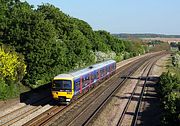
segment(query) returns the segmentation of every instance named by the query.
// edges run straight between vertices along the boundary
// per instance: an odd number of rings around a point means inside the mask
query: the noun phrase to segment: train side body
[[[78,71],[73,72],[66,74],[61,74],[55,77],[54,76],[52,87],[52,95],[55,100],[59,100],[61,102],[68,102],[72,99],[76,97],[76,98],[83,93],[87,92],[87,90],[94,86],[100,81],[114,73],[116,69],[116,61],[112,60],[108,60],[101,63],[95,64],[91,66]]]

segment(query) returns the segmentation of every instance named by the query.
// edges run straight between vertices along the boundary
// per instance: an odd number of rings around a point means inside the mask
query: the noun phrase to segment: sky
[[[44,3],[48,3],[52,4],[57,7],[66,14],[67,14],[73,17],[78,18],[85,21],[95,30],[105,30],[111,33],[148,33],[169,34],[180,35],[180,0],[25,0],[30,4],[35,6],[40,5]]]

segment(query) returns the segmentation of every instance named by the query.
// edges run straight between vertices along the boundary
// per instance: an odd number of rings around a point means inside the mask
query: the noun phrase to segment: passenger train
[[[116,61],[112,60],[108,60],[100,63],[95,64],[86,68],[76,71],[65,74],[60,74],[54,77],[53,81],[52,82],[52,94],[53,98],[61,103],[67,103],[71,101],[72,99],[76,99],[82,94],[86,92],[92,87],[93,87],[98,84],[101,81],[108,77],[114,73],[115,73],[116,67]]]

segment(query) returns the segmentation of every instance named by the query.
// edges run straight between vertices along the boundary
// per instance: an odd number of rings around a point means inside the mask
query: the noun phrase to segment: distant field
[[[158,38],[140,38],[145,41],[154,40],[159,40],[165,42],[180,42],[180,38],[162,38],[156,37]]]
[[[120,38],[180,38],[180,35],[172,35],[158,34],[147,34],[149,33],[145,34],[147,33],[143,34],[131,34],[121,33],[119,34],[114,34],[112,35],[116,36]]]
[[[143,34],[130,34],[123,33],[119,34],[112,34],[115,36],[122,39],[134,39],[138,38],[136,39],[141,39],[145,41],[155,40],[159,40],[165,42],[180,42],[180,35],[172,35],[158,34],[145,34],[147,33]]]

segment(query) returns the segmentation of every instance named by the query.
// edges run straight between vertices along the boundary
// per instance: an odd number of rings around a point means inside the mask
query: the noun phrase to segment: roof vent
[[[89,66],[89,69],[92,69],[93,67],[94,66]]]

